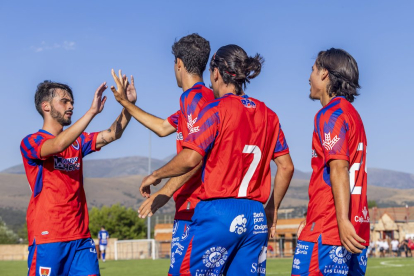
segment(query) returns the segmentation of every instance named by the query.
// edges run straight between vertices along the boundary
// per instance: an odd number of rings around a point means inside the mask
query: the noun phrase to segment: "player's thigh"
[[[318,250],[318,243],[309,242],[300,240],[298,240],[296,245],[295,252],[292,265],[292,271],[291,276],[303,275],[321,275],[319,271]]]
[[[51,243],[36,245],[31,246],[30,254],[32,255],[31,266],[29,267],[28,276],[49,276],[66,275],[70,269],[70,265],[74,257],[75,252],[72,240],[68,242],[61,242]]]
[[[68,275],[73,276],[90,275],[88,276],[100,275],[97,255],[94,242],[91,238],[84,239],[78,240],[77,246],[73,260],[71,264],[70,269]]]
[[[107,246],[105,245],[99,245],[99,249],[101,252],[105,251]]]
[[[190,233],[190,227],[191,221],[183,220],[175,220],[174,222],[172,236],[170,262],[169,275],[180,275],[180,271],[184,258],[184,256],[187,251],[190,239],[189,237]]]

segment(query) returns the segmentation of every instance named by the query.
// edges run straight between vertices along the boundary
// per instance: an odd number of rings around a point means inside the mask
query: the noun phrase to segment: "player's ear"
[[[182,70],[184,66],[183,67],[183,63],[181,59],[180,58],[176,58],[177,62],[176,60],[177,68],[178,70]]]
[[[51,102],[45,101],[43,102],[42,103],[42,109],[44,113],[46,112],[50,112],[51,108],[50,103]]]
[[[327,70],[324,68],[323,67],[320,71],[320,76],[322,81],[326,80],[327,79],[328,81],[329,77],[329,73],[328,70]]]
[[[213,73],[213,77],[216,82],[219,77],[219,72],[217,67],[215,67]]]

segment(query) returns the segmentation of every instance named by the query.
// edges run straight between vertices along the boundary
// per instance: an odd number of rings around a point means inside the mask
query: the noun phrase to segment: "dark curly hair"
[[[35,105],[37,110],[42,117],[44,117],[43,111],[41,106],[42,102],[48,101],[50,102],[53,98],[55,95],[55,91],[56,89],[60,89],[65,90],[74,100],[73,94],[71,89],[68,85],[59,83],[53,82],[49,80],[45,80],[45,81],[39,84],[38,83],[37,89],[35,95]]]
[[[330,97],[337,96],[343,96],[350,102],[354,101],[355,97],[359,95],[357,90],[360,88],[359,81],[359,72],[357,63],[351,55],[342,49],[331,48],[325,51],[320,51],[315,62],[316,66],[319,70],[323,68],[327,70],[329,74],[329,83],[327,89]]]
[[[183,62],[184,66],[188,73],[197,75],[202,76],[207,64],[209,58],[210,52],[210,43],[205,39],[199,35],[195,33],[182,37],[179,41],[175,41],[172,47],[172,52],[175,58],[175,62],[177,62],[177,58],[180,58]]]
[[[230,44],[222,47],[213,55],[210,64],[210,68],[212,71],[217,68],[225,84],[231,83],[235,86],[236,94],[238,95],[242,94],[243,88],[245,89],[247,84],[252,79],[259,75],[264,61],[263,57],[257,54],[253,57],[249,57],[245,51],[239,46]]]

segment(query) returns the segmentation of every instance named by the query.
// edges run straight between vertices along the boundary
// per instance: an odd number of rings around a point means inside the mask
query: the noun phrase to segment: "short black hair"
[[[194,33],[183,37],[179,41],[175,41],[172,47],[172,52],[175,58],[175,62],[177,62],[177,58],[180,58],[183,62],[184,66],[188,73],[197,75],[202,76],[207,64],[209,58],[210,52],[210,43],[205,39],[196,33]]]
[[[74,100],[73,94],[71,89],[68,85],[60,83],[49,81],[51,80],[46,80],[43,82],[38,84],[37,89],[35,95],[35,105],[37,110],[42,117],[44,117],[43,111],[41,106],[42,102],[46,101],[50,102],[55,95],[55,91],[56,89],[60,89],[65,90]]]
[[[330,83],[328,85],[328,93],[330,97],[337,96],[343,96],[350,102],[354,101],[355,97],[359,95],[357,90],[360,88],[359,81],[359,72],[356,60],[347,52],[341,49],[331,48],[327,50],[319,52],[315,64],[319,71],[322,67],[328,71]]]
[[[221,47],[213,56],[210,63],[210,69],[213,71],[216,67],[222,77],[224,83],[228,84],[229,83],[235,85],[236,95],[241,95],[243,88],[245,89],[250,80],[256,77],[260,74],[264,59],[261,55],[257,54],[253,57],[249,57],[245,51],[240,46],[231,44]]]

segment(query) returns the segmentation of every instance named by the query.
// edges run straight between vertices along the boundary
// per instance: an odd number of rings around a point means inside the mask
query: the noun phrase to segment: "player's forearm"
[[[163,124],[164,120],[146,112],[134,104],[128,101],[120,101],[121,104],[131,115],[133,117],[139,122],[146,127],[152,131],[156,134],[161,137],[171,134],[171,132],[166,131]]]
[[[294,171],[292,166],[291,170],[282,170],[278,168],[278,169],[274,182],[274,206],[276,210],[278,210],[283,199],[289,187],[291,180]]]
[[[161,168],[153,172],[152,175],[154,178],[159,179],[169,178],[182,175],[187,173],[197,166],[202,160],[202,156],[197,152],[193,150],[188,149],[184,149],[167,164]]]
[[[289,187],[294,171],[294,166],[290,156],[290,154],[286,154],[275,159],[275,162],[277,166],[277,172],[274,181],[274,206],[276,210],[278,210],[283,199]]]
[[[130,113],[124,108],[121,113],[113,123],[109,129],[100,132],[97,139],[96,148],[99,148],[104,146],[120,138],[130,121],[131,117]]]
[[[330,162],[330,178],[337,218],[338,222],[344,221],[345,220],[349,220],[349,208],[350,198],[349,175],[349,167],[348,162],[344,161],[337,163],[339,162],[335,162],[341,160],[335,160]]]
[[[59,134],[53,139],[47,140],[43,145],[41,149],[41,156],[46,156],[64,151],[68,147],[79,137],[89,124],[95,116],[96,114],[90,111],[89,111],[71,126]]]
[[[179,189],[188,181],[194,176],[201,167],[202,166],[202,162],[199,163],[199,164],[186,174],[169,179],[167,183],[164,185],[160,191],[165,195],[172,197],[175,192]]]

